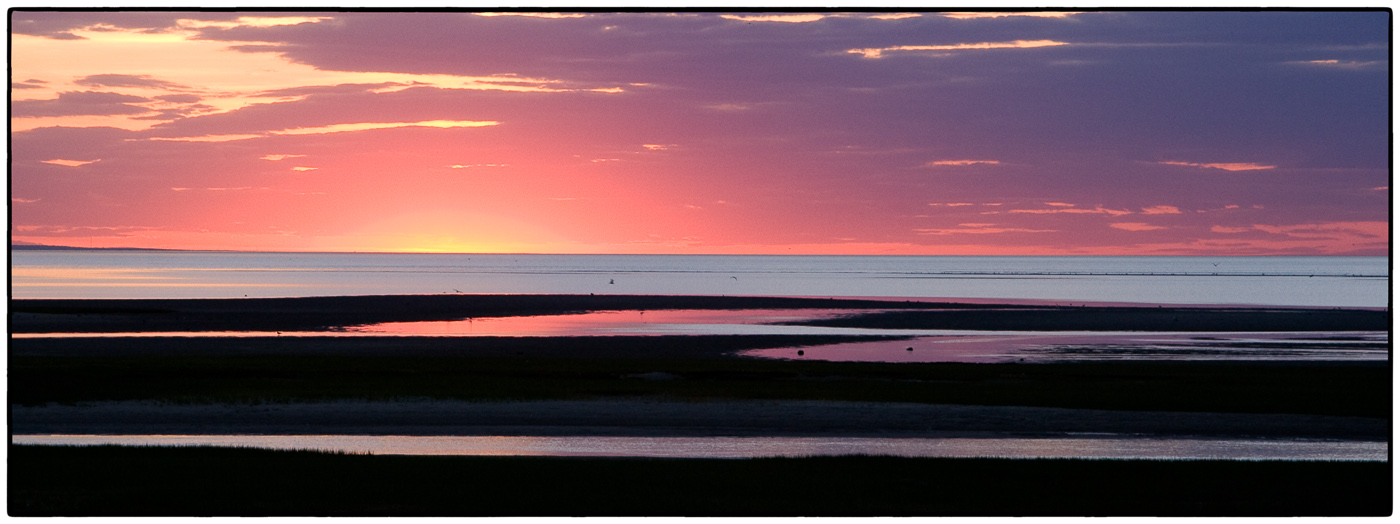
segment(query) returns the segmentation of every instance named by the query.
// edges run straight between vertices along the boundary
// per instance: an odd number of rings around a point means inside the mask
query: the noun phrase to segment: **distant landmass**
[[[10,250],[60,250],[101,251],[129,250],[144,251],[179,251],[181,250],[149,248],[121,247],[86,247],[64,246],[49,245],[24,242],[11,242]]]

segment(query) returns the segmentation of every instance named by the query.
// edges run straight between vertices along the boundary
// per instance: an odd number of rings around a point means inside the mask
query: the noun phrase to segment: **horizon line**
[[[1096,254],[987,254],[983,255],[957,254],[794,254],[768,253],[568,253],[546,252],[459,252],[437,251],[318,251],[314,250],[300,251],[217,249],[150,248],[132,247],[88,247],[31,243],[17,244],[11,242],[9,249],[32,250],[79,251],[156,251],[181,252],[249,253],[302,254],[412,254],[435,255],[527,255],[560,256],[576,255],[583,256],[863,256],[886,257],[1341,257],[1345,256],[1362,257],[1390,257],[1389,253],[1382,255],[1332,254],[1114,254],[1110,255]]]

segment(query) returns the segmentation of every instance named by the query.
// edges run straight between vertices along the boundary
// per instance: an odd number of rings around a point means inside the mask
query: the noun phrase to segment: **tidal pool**
[[[913,457],[951,457],[1237,460],[1303,460],[1388,461],[1388,443],[1363,441],[1179,439],[1136,438],[1106,435],[1082,435],[1065,438],[853,438],[803,437],[586,437],[274,435],[12,435],[12,444],[67,445],[194,446],[250,447],[276,449],[306,449],[389,455],[470,455],[729,458],[824,456],[862,454]]]

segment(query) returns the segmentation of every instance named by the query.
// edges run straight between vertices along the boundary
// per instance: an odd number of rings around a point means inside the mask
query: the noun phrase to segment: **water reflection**
[[[556,336],[621,335],[763,334],[851,334],[852,328],[821,328],[809,326],[782,326],[774,323],[826,318],[854,314],[853,310],[811,309],[746,309],[742,310],[645,310],[599,311],[576,314],[478,318],[455,321],[409,322],[396,322],[347,327],[344,332],[366,334],[388,333],[404,335],[465,336]],[[870,330],[857,330],[864,333]]]
[[[13,435],[12,444],[71,445],[206,446],[238,446],[277,449],[308,449],[391,455],[619,456],[687,458],[729,458],[821,456],[862,454],[913,457],[1088,458],[1121,459],[1312,460],[1388,461],[1387,442],[1296,440],[1254,440],[1111,438],[835,438],[813,437],[569,437],[276,435]]]

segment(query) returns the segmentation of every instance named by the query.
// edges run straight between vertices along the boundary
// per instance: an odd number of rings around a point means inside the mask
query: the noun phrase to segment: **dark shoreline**
[[[18,446],[9,446],[8,514],[14,516],[401,516],[567,517],[572,516],[1155,516],[1386,516],[1392,512],[1390,464],[1375,462],[1194,461],[1037,459],[952,459],[867,456],[742,459],[666,459],[555,457],[437,457],[356,455],[259,449]]]
[[[800,323],[806,325],[914,329],[1176,331],[1389,331],[1390,311],[1370,309],[1227,307],[1102,307],[819,298],[711,296],[616,295],[462,295],[444,294],[285,298],[207,299],[10,299],[10,332],[15,333],[148,332],[173,331],[312,331],[383,322],[442,321],[475,318],[566,314],[611,310],[708,309],[815,309],[866,310],[870,312],[845,318]]]

